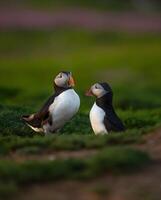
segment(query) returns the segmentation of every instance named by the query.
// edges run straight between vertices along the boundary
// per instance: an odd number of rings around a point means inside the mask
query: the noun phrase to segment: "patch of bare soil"
[[[161,129],[156,129],[154,132],[150,133],[144,137],[145,141],[145,145],[141,145],[140,148],[148,152],[153,158],[153,159],[157,160],[161,160]]]
[[[77,158],[82,158],[91,156],[97,153],[99,151],[92,149],[94,150],[90,150],[72,151],[58,151],[54,152],[46,153],[45,152],[41,154],[29,154],[19,153],[13,152],[8,155],[9,156],[3,157],[3,160],[12,160],[20,163],[25,161],[28,160],[44,161],[47,160],[52,161],[56,159],[60,159]]]
[[[78,181],[60,181],[55,183],[49,184],[44,184],[34,185],[30,187],[23,190],[19,197],[20,200],[54,200],[75,200],[73,199],[82,200],[161,200],[161,128],[152,133],[148,134],[145,138],[146,143],[139,146],[138,148],[148,151],[154,160],[154,163],[143,170],[137,173],[124,176],[123,175],[115,176],[105,176],[92,180],[84,182]]]
[[[43,199],[52,200],[75,200],[73,199],[82,200],[105,200],[103,199],[115,200],[160,200],[161,194],[161,179],[160,181],[161,173],[161,163],[157,163],[152,166],[141,172],[136,174],[125,176],[107,176],[92,180],[92,181],[83,182],[73,181],[64,181],[58,182],[51,184],[43,184],[35,185],[25,189],[20,196],[20,200],[45,200]]]

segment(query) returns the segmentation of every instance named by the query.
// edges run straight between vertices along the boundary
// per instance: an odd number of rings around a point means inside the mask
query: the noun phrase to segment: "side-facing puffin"
[[[71,72],[60,72],[56,77],[54,80],[54,86],[55,92],[47,101],[43,106],[37,113],[29,115],[25,115],[22,117],[23,119],[29,127],[31,127],[34,131],[39,132],[43,132],[46,134],[50,133],[54,133],[61,129],[65,124],[67,122],[78,112],[80,105],[80,99],[78,95],[74,90],[73,88],[75,84]]]
[[[90,120],[92,128],[95,134],[106,134],[110,132],[110,131],[114,131],[119,132],[124,130],[125,129],[123,124],[115,112],[112,101],[113,101],[113,93],[111,87],[106,83],[95,83],[86,94],[88,96],[94,96],[96,97],[96,101],[93,106],[90,112]]]

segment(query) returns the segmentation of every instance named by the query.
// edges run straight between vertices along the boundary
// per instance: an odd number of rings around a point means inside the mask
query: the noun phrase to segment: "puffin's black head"
[[[109,84],[107,83],[98,83],[94,84],[86,94],[88,96],[96,96],[96,98],[100,98],[106,95],[107,96],[110,98],[111,97],[112,99],[113,94],[112,90]]]
[[[59,73],[54,80],[54,85],[60,88],[70,88],[74,86],[75,85],[74,80],[72,76],[72,73],[71,72],[67,72],[63,71]]]

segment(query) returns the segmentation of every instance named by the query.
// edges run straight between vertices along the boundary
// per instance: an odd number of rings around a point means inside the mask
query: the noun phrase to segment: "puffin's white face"
[[[74,80],[71,73],[68,73],[60,72],[56,77],[54,81],[57,86],[60,87],[64,88],[73,87],[74,85]]]
[[[97,83],[95,84],[94,84],[86,94],[88,96],[97,96],[95,97],[99,98],[103,96],[107,93],[109,92],[107,91],[102,87],[103,86],[98,83]]]

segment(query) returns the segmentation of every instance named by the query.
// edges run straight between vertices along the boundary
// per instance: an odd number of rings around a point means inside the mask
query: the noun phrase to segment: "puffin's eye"
[[[60,73],[59,78],[62,78],[62,74],[61,75]]]
[[[95,89],[99,89],[97,85],[95,85]]]

